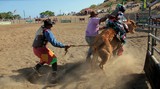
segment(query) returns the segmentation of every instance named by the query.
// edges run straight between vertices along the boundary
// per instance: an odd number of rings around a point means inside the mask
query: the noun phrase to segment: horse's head
[[[129,19],[125,22],[128,26],[129,33],[134,33],[137,26],[136,25],[135,21]]]

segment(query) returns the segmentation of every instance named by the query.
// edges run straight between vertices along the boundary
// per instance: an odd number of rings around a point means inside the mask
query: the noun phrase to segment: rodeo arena
[[[151,0],[151,2],[148,0],[144,0],[140,3],[132,2],[126,2],[124,5],[126,9],[124,16],[127,18],[126,24],[128,27],[128,31],[126,34],[126,41],[122,48],[122,43],[121,39],[116,31],[111,28],[107,28],[109,22],[110,14],[115,10],[117,3],[115,2],[107,4],[110,0],[109,0],[106,0],[96,8],[86,8],[77,13],[73,12],[69,14],[64,14],[59,16],[55,16],[40,18],[41,17],[34,18],[30,18],[32,17],[17,19],[15,18],[11,20],[0,19],[0,54],[1,58],[0,63],[0,89],[160,89],[160,0]],[[36,52],[35,52],[38,48],[34,46],[35,38],[37,34],[39,34],[37,30],[45,27],[45,24],[53,25],[49,34],[53,33],[56,39],[53,43],[44,43],[48,47],[47,50],[42,49],[43,52],[48,51],[51,56],[57,59],[53,63],[53,59],[48,65],[49,55],[42,54],[38,59]],[[103,27],[101,31],[97,31],[98,35],[94,38],[94,44],[90,45],[87,42],[86,36],[86,32],[87,26],[91,18],[91,13],[95,10],[99,18],[107,17],[105,21],[99,24],[99,27]],[[56,67],[56,77],[54,82],[50,83],[50,81],[54,75],[53,71]],[[89,47],[92,51],[92,55],[88,58]],[[42,61],[43,57],[46,58],[47,62]],[[46,29],[41,32],[46,35]],[[53,23],[45,22],[48,20]],[[54,43],[56,41],[61,43]],[[117,0],[111,0],[112,2]],[[55,63],[56,61],[56,65],[52,65]],[[38,72],[37,69],[37,65],[38,67]]]

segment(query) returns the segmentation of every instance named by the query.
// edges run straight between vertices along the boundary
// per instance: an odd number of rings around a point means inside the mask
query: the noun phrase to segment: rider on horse
[[[116,32],[116,33],[120,35],[120,39],[123,44],[127,43],[126,42],[125,37],[126,39],[126,32],[128,32],[128,26],[124,23],[123,22],[128,20],[124,17],[125,8],[122,4],[118,4],[114,12],[111,13],[111,15],[109,15],[109,19],[107,25],[107,27],[112,27]]]

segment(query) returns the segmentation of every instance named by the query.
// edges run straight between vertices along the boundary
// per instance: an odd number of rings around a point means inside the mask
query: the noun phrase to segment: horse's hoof
[[[101,70],[102,69],[103,71],[103,65],[100,64],[99,66]]]

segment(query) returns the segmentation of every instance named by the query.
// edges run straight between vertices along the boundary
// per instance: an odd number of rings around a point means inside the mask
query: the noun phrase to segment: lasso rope
[[[90,45],[69,45],[72,47],[79,47],[88,46]]]
[[[88,46],[90,45],[70,45],[70,47],[81,47]],[[69,48],[65,48],[65,56],[67,53]]]

